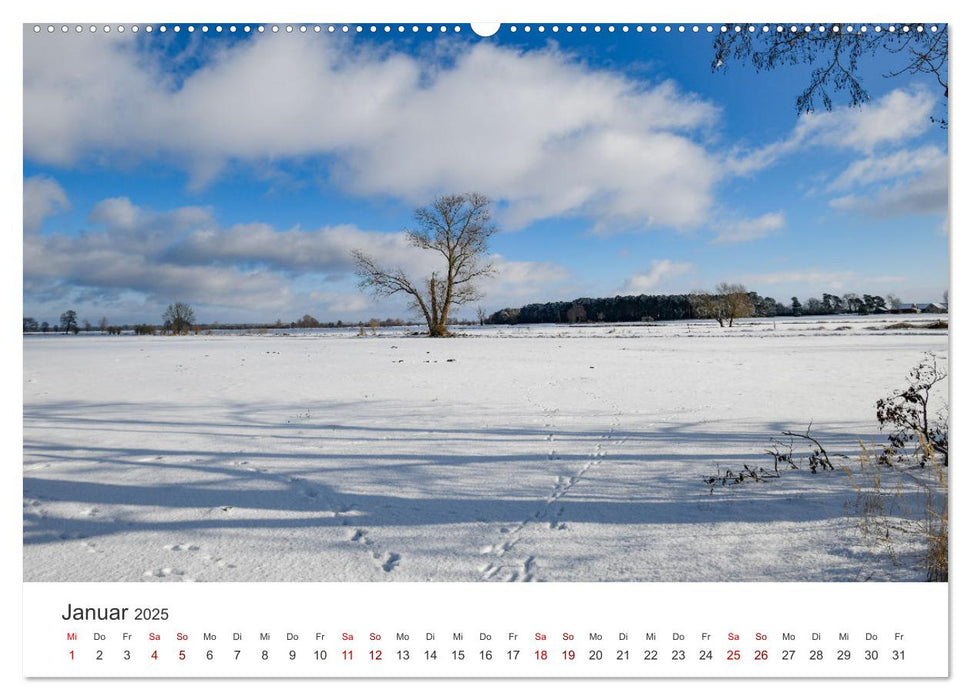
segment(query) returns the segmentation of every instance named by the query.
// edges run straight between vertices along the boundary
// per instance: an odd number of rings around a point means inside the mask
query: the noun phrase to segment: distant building
[[[896,308],[890,310],[890,313],[896,314],[907,313],[927,313],[940,314],[947,313],[947,305],[933,303],[915,303],[901,304]]]
[[[890,310],[890,313],[895,314],[920,313],[919,305],[913,303],[907,304],[902,303],[898,306]]]

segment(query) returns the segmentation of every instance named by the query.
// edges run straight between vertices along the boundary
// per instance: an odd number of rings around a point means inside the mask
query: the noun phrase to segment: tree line
[[[354,328],[365,325],[371,328],[383,328],[415,325],[415,321],[389,317],[384,319],[372,318],[367,321],[319,321],[309,313],[293,321],[277,320],[271,323],[196,323],[194,310],[187,304],[179,302],[169,307],[163,315],[162,323],[157,325],[142,323],[110,325],[106,317],[102,317],[97,326],[85,319],[78,322],[76,311],[70,310],[61,315],[59,324],[38,320],[32,317],[23,317],[23,333],[53,333],[74,334],[99,331],[103,334],[113,335],[132,331],[137,335],[148,335],[160,332],[176,334],[217,330],[239,330],[246,331],[271,329]],[[450,323],[460,325],[472,325],[472,321],[451,319]]]
[[[612,323],[704,319],[715,319],[722,325],[731,326],[735,319],[743,317],[764,317],[843,314],[874,314],[887,312],[890,308],[899,305],[899,300],[891,294],[887,296],[849,293],[841,295],[824,293],[821,298],[812,297],[802,302],[794,295],[787,304],[737,285],[722,283],[713,292],[651,295],[632,295],[601,298],[579,298],[575,300],[528,304],[518,308],[505,308],[488,316],[485,322],[491,324],[577,323],[590,322]]]
[[[820,298],[810,297],[804,302],[793,296],[787,305],[771,297],[765,297],[740,285],[722,283],[712,292],[654,295],[633,295],[528,304],[518,308],[505,308],[488,315],[479,307],[477,321],[449,319],[449,325],[498,324],[578,323],[592,322],[613,323],[703,319],[710,319],[731,327],[737,318],[840,314],[879,314],[901,305],[894,295],[823,294]],[[415,321],[398,318],[372,319],[366,322],[320,321],[308,314],[288,323],[278,318],[274,323],[220,323],[196,324],[194,310],[185,302],[176,302],[166,309],[160,326],[144,323],[112,325],[103,316],[96,326],[85,319],[79,321],[76,311],[66,310],[55,324],[29,317],[23,317],[23,333],[56,333],[73,334],[96,331],[109,335],[131,332],[140,335],[160,332],[178,334],[216,330],[257,330],[266,329],[345,328],[366,325],[371,328],[415,325]]]

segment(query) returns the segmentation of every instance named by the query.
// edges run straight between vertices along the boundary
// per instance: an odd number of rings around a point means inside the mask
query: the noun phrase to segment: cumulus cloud
[[[88,217],[90,228],[72,235],[29,232],[24,235],[24,297],[34,303],[73,301],[132,309],[132,296],[142,298],[149,307],[180,299],[231,318],[250,321],[285,315],[296,317],[309,312],[326,317],[333,316],[401,312],[408,303],[404,297],[380,304],[356,289],[352,251],[359,248],[372,255],[383,266],[400,268],[413,279],[421,279],[444,264],[437,253],[411,247],[405,234],[365,231],[346,224],[305,231],[297,228],[281,231],[261,222],[220,226],[208,208],[186,207],[159,212],[138,206],[126,198],[114,198],[95,203]],[[569,278],[567,270],[551,263],[510,260],[494,254],[491,259],[497,274],[480,285],[491,305],[521,303],[524,298],[542,297]]]
[[[484,279],[478,285],[491,304],[498,306],[524,303],[524,300],[555,298],[571,278],[570,272],[565,268],[550,262],[536,261],[514,261],[496,255],[491,258],[496,274],[492,277]]]
[[[911,215],[936,214],[946,218],[948,207],[948,166],[946,154],[937,147],[926,147],[912,150],[902,150],[885,155],[867,157],[852,164],[831,183],[829,191],[853,189],[852,193],[831,199],[828,204],[835,209],[877,219]]]
[[[855,186],[877,183],[923,173],[937,167],[948,158],[938,146],[926,146],[915,149],[903,149],[884,154],[867,156],[852,163],[830,183],[827,189],[831,191],[845,190]]]
[[[593,67],[553,46],[526,52],[479,43],[436,61],[356,43],[301,36],[260,36],[235,43],[204,57],[201,68],[176,78],[158,53],[146,53],[133,38],[113,35],[52,37],[30,33],[25,38],[24,97],[24,155],[38,162],[70,167],[84,161],[126,162],[159,157],[186,169],[197,184],[205,184],[231,163],[253,167],[283,159],[322,158],[332,182],[357,195],[389,195],[418,203],[441,191],[481,190],[505,205],[500,213],[508,229],[543,217],[576,214],[642,227],[690,227],[705,221],[722,168],[703,142],[719,116],[713,105],[666,82],[648,84]]]
[[[263,266],[284,271],[330,273],[347,271],[354,263],[350,252],[356,248],[381,250],[383,259],[392,258],[399,263],[405,242],[401,235],[367,233],[352,225],[339,225],[308,231],[298,228],[280,232],[266,223],[247,223],[221,228],[210,224],[194,229],[176,246],[167,251],[166,260],[183,264],[233,264],[241,266]]]
[[[619,294],[632,295],[650,293],[656,290],[663,284],[674,278],[684,275],[694,269],[692,263],[673,261],[665,259],[652,261],[649,270],[643,273],[635,274],[625,282]]]
[[[849,107],[828,112],[811,112],[800,117],[792,137],[797,143],[831,145],[868,153],[877,148],[897,143],[925,132],[931,125],[930,118],[936,99],[926,88],[896,89],[878,99],[857,107]]]
[[[746,176],[769,167],[784,157],[814,147],[823,146],[869,154],[880,148],[890,147],[922,134],[932,125],[930,119],[936,99],[927,89],[917,87],[910,89],[896,89],[877,99],[856,107],[847,106],[824,112],[813,112],[800,115],[793,130],[784,138],[753,149],[736,148],[723,158],[723,166],[730,174]]]
[[[721,226],[716,228],[718,235],[711,240],[711,244],[732,244],[752,241],[764,238],[784,228],[785,224],[785,215],[781,212],[771,212],[755,218],[730,221]]]
[[[23,219],[25,231],[32,232],[39,229],[44,219],[58,212],[69,208],[69,201],[67,195],[55,179],[47,176],[37,175],[25,179],[23,185]]]
[[[37,294],[42,287],[69,287],[103,294],[136,293],[157,302],[178,298],[210,306],[259,311],[286,308],[293,300],[292,281],[302,273],[347,273],[351,268],[350,248],[358,244],[366,249],[397,252],[404,246],[403,235],[367,233],[346,225],[306,232],[297,230],[280,232],[260,223],[220,227],[207,208],[185,207],[163,212],[147,210],[122,197],[104,200],[94,205],[87,219],[94,226],[75,235],[30,233],[24,236],[24,279]]]
[[[874,192],[863,195],[848,195],[831,200],[830,204],[833,208],[879,219],[910,215],[935,214],[946,216],[948,204],[947,169],[944,163],[915,178],[879,189]]]
[[[89,222],[104,224],[113,230],[130,230],[134,229],[142,215],[141,210],[125,197],[117,197],[104,200],[97,203],[90,213],[88,218]]]

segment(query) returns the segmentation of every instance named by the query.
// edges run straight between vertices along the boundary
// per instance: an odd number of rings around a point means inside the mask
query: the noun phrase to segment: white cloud
[[[721,226],[713,227],[719,234],[709,242],[713,244],[732,244],[753,241],[767,237],[785,227],[785,215],[781,212],[771,212],[755,218],[730,221]]]
[[[566,268],[549,262],[521,261],[508,260],[495,254],[491,261],[494,266],[496,274],[492,277],[483,280],[478,286],[485,296],[482,302],[494,307],[523,304],[533,300],[554,298],[560,295],[566,282],[572,277]]]
[[[831,200],[830,204],[833,208],[879,219],[901,216],[929,214],[947,215],[948,201],[947,165],[943,163],[915,178],[878,189],[872,193],[861,195],[848,195]]]
[[[332,182],[352,193],[391,195],[417,204],[442,191],[480,190],[506,205],[499,210],[507,228],[525,225],[538,218],[569,213],[636,227],[690,227],[703,223],[714,200],[713,190],[722,173],[716,156],[702,146],[719,114],[710,103],[679,90],[673,83],[644,84],[610,71],[593,69],[574,56],[550,47],[524,52],[477,43],[433,65],[414,56],[355,44],[301,36],[259,36],[216,51],[180,83],[164,70],[159,57],[140,51],[135,40],[116,36],[49,37],[27,33],[24,58],[25,156],[38,162],[68,167],[86,161],[129,163],[160,158],[187,170],[198,186],[204,184],[233,162],[252,167],[287,159],[322,158]]]
[[[792,142],[802,145],[823,144],[869,153],[877,148],[897,143],[920,134],[932,126],[930,119],[936,98],[926,88],[896,89],[878,99],[857,107],[848,107],[827,112],[813,112],[801,115],[792,136]]]
[[[89,222],[104,224],[113,229],[132,230],[136,225],[141,215],[141,210],[125,197],[118,197],[99,201],[88,216]]]
[[[845,190],[855,186],[865,185],[897,179],[925,172],[945,162],[947,157],[938,146],[925,146],[914,149],[904,149],[885,154],[868,156],[854,162],[830,183],[827,189],[831,191]]]
[[[189,206],[159,213],[136,205],[126,198],[114,198],[95,203],[88,217],[91,227],[74,235],[25,233],[23,262],[25,302],[32,305],[72,301],[117,315],[116,308],[135,309],[133,298],[142,298],[145,309],[181,299],[222,320],[270,320],[277,317],[296,318],[309,312],[321,319],[403,314],[409,300],[400,296],[381,302],[357,291],[351,250],[364,249],[384,267],[399,267],[413,279],[421,279],[443,264],[437,254],[412,247],[403,233],[366,232],[350,225],[339,225],[308,231],[297,229],[282,231],[260,222],[221,227],[208,209]],[[567,270],[551,263],[510,260],[493,254],[496,275],[481,282],[489,306],[524,303],[524,299],[544,298],[570,278]]]
[[[853,189],[852,193],[831,199],[828,204],[835,209],[867,217],[880,219],[901,216],[935,214],[947,217],[949,192],[947,155],[937,147],[929,146],[917,149],[897,151],[886,155],[866,157],[852,164],[832,182],[828,189],[834,191]]]
[[[308,298],[312,301],[315,308],[323,307],[333,314],[347,314],[358,315],[370,308],[372,303],[365,294],[357,293],[339,292],[329,291],[313,291],[308,294]]]
[[[389,264],[400,264],[404,256],[401,250],[407,244],[403,235],[367,233],[351,225],[330,226],[308,231],[297,228],[281,232],[264,223],[236,224],[223,229],[210,223],[193,230],[175,247],[167,253],[167,259],[185,264],[234,264],[242,266],[257,265],[286,271],[330,273],[347,271],[354,263],[350,252],[356,248],[382,251],[382,259],[389,259]]]
[[[618,294],[629,295],[645,294],[655,291],[663,284],[674,278],[684,275],[694,269],[691,263],[673,261],[665,259],[652,261],[648,271],[634,275],[625,282]]]
[[[847,106],[828,111],[817,111],[800,115],[791,133],[783,139],[751,149],[735,148],[723,157],[722,166],[727,173],[740,176],[749,175],[771,166],[783,157],[811,148],[822,146],[832,147],[870,154],[878,148],[886,148],[920,135],[933,125],[930,120],[936,99],[927,89],[917,87],[910,89],[896,89],[877,99],[856,107]]]
[[[55,179],[47,176],[37,175],[25,179],[23,183],[23,216],[24,228],[26,232],[31,232],[39,229],[44,219],[58,212],[69,208],[70,204],[67,195]]]

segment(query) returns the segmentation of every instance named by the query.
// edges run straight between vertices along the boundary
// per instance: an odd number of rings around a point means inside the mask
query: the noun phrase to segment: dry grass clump
[[[886,325],[882,327],[868,327],[873,330],[893,330],[916,329],[948,329],[948,321],[940,319],[926,323],[899,322]]]

